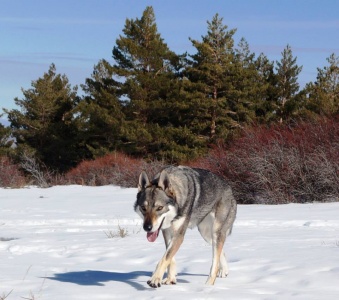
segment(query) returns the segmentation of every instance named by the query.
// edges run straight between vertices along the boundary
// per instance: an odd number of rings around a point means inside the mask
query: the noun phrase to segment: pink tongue
[[[157,231],[149,233],[147,233],[147,239],[149,242],[153,242],[157,239],[159,232],[159,230],[157,230]]]

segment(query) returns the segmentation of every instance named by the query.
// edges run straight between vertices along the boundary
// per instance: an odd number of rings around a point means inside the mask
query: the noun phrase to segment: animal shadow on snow
[[[89,270],[85,271],[70,272],[64,273],[60,273],[54,274],[54,277],[44,277],[47,279],[63,282],[73,283],[75,284],[87,286],[104,286],[104,282],[108,282],[113,281],[120,282],[128,284],[134,288],[138,290],[144,290],[148,289],[146,282],[152,275],[152,272],[142,271],[137,271],[124,273],[116,272]],[[207,275],[202,275],[183,273],[179,273],[178,276],[205,276]],[[181,279],[178,279],[178,283],[189,283],[189,281]],[[144,281],[137,282],[138,277],[146,277]]]

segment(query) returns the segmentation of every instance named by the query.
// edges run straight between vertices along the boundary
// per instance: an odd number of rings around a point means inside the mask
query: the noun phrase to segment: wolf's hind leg
[[[215,278],[217,276],[222,277],[226,277],[228,273],[228,268],[226,259],[225,255],[222,250],[223,246],[226,236],[226,234],[224,238],[220,226],[218,226],[219,222],[216,222],[215,215],[214,213],[209,213],[198,226],[199,232],[206,242],[212,245],[212,251],[213,256],[212,265],[209,278],[206,283],[212,285],[214,284]],[[220,241],[217,235],[220,235],[221,240]],[[217,244],[219,244],[219,249],[217,249]]]
[[[213,224],[211,232],[212,248],[213,257],[212,264],[209,276],[207,280],[206,284],[213,285],[217,276],[226,277],[228,273],[228,268],[226,258],[223,252],[223,247],[227,236],[231,231],[233,222],[234,222],[236,211],[236,203],[230,190],[226,190],[222,198],[218,201],[214,211],[215,212],[208,215],[211,216],[213,221],[210,221],[209,224]]]
[[[205,217],[202,222],[198,225],[198,229],[201,235],[207,243],[211,244],[212,246],[212,239],[213,225],[215,221],[214,213],[211,213]],[[220,256],[220,260],[218,273],[218,277],[222,277],[223,278],[227,277],[228,273],[228,267],[226,257],[223,251]]]
[[[225,258],[222,254],[223,246],[226,238],[226,234],[221,232],[220,229],[216,229],[212,230],[214,231],[212,235],[212,250],[213,254],[212,265],[211,267],[209,276],[206,282],[207,285],[214,285],[215,280],[219,272],[219,268],[221,260],[221,255],[224,259]],[[224,260],[223,263],[225,262]]]
[[[218,277],[224,278],[227,277],[229,271],[228,270],[228,266],[226,257],[224,252],[222,252],[220,258],[220,263]]]

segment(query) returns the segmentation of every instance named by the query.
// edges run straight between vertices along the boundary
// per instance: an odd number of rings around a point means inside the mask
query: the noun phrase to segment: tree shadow
[[[54,280],[62,282],[74,283],[75,284],[89,286],[104,286],[105,282],[113,281],[126,283],[138,290],[143,290],[147,288],[135,280],[143,276],[149,277],[153,274],[151,272],[139,271],[130,272],[126,273],[101,271],[91,270],[85,271],[77,271],[73,272],[61,273],[54,274],[54,277],[46,277],[47,279]]]
[[[1,237],[0,240],[0,242],[6,242],[14,240],[17,240],[19,238],[5,238]]]
[[[47,279],[87,286],[104,286],[105,282],[113,281],[126,283],[138,290],[143,290],[150,289],[146,283],[148,278],[152,276],[152,272],[142,271],[137,271],[124,273],[122,272],[113,272],[90,270],[85,271],[79,271],[63,273],[58,273],[54,274],[54,277],[43,277]],[[178,276],[205,276],[207,275],[193,274],[183,273],[179,273]],[[148,277],[142,284],[137,280],[140,277]],[[189,283],[189,281],[179,278],[177,283]]]

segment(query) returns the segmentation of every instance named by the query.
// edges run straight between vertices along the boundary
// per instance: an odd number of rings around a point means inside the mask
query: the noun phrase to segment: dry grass
[[[105,235],[109,238],[118,238],[116,237],[125,238],[129,234],[127,229],[124,228],[119,225],[118,224],[118,229],[113,231],[114,230],[108,230],[104,231]]]
[[[4,300],[8,298],[7,297],[14,291],[12,290],[8,293],[4,293],[1,295],[0,296],[0,300]]]

